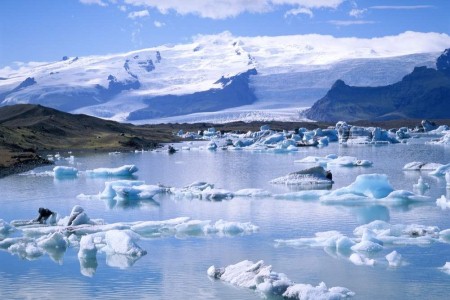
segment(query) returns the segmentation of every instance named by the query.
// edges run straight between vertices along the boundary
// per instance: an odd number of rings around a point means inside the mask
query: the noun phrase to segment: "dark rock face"
[[[127,120],[138,120],[162,117],[181,115],[197,112],[216,111],[224,109],[243,105],[250,104],[256,101],[256,97],[249,85],[249,79],[251,75],[257,75],[256,69],[251,69],[245,72],[229,78],[221,78],[215,83],[221,83],[223,87],[216,89],[184,95],[167,95],[150,98],[144,101],[149,107],[132,112],[129,116]]]
[[[37,83],[33,77],[28,77],[15,88],[10,92],[12,93],[22,89],[35,84]]]
[[[444,73],[449,76],[450,76],[450,48],[444,51],[442,55],[438,58],[436,62],[436,69]]]
[[[391,85],[376,87],[355,87],[346,85],[342,80],[337,80],[325,96],[319,100],[306,112],[306,116],[310,119],[321,121],[334,121],[344,120],[348,121],[365,120],[385,120],[415,118],[443,119],[450,117],[450,51],[446,50],[437,60],[437,70],[425,67],[416,67],[413,72],[405,76],[401,81]]]

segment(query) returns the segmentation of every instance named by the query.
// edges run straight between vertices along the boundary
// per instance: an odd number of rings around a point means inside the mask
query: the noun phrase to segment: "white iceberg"
[[[113,181],[105,182],[105,187],[103,191],[101,192],[100,197],[103,199],[110,199],[114,198],[117,194],[115,188],[118,187],[128,187],[137,186],[145,184],[145,182],[144,181],[130,180],[116,180],[118,181]]]
[[[362,254],[358,253],[352,253],[349,258],[349,261],[356,265],[361,266],[374,266],[376,262],[374,259],[367,258],[367,257]]]
[[[302,159],[293,161],[296,163],[314,163],[320,165],[324,167],[330,166],[339,167],[347,167],[362,166],[366,167],[374,165],[372,161],[357,159],[356,157],[348,156],[338,156],[335,154],[331,154],[324,157],[308,156]]]
[[[91,170],[86,170],[85,173],[88,177],[131,177],[134,173],[138,171],[138,168],[134,165],[125,165],[120,167],[114,168],[99,168]]]
[[[236,197],[271,197],[272,195],[271,193],[267,191],[262,189],[253,188],[249,188],[247,189],[242,189],[235,192],[234,195]]]
[[[427,144],[444,145],[450,145],[450,134],[448,131],[445,135],[438,139],[432,140],[428,142],[427,143]]]
[[[422,196],[426,190],[430,189],[430,185],[429,184],[424,182],[423,178],[420,176],[418,180],[418,183],[413,185],[413,189],[418,191]]]
[[[337,287],[327,288],[323,282],[315,287],[309,284],[294,284],[284,273],[275,273],[270,265],[265,265],[263,261],[255,263],[251,261],[245,260],[234,265],[230,265],[224,268],[218,268],[211,266],[207,271],[208,276],[230,283],[237,286],[253,289],[267,296],[281,296],[290,299],[342,299],[354,296],[354,292],[342,287]]]
[[[110,252],[129,256],[140,257],[148,253],[136,244],[136,241],[139,240],[139,236],[133,232],[121,230],[110,230],[105,233],[105,237],[106,247],[103,249]]]
[[[270,183],[275,184],[297,185],[316,186],[330,186],[334,183],[330,178],[330,173],[320,166],[316,166],[311,168],[291,173],[287,175],[271,180]]]
[[[386,255],[385,257],[388,262],[390,267],[398,267],[402,265],[403,263],[403,259],[401,254],[400,254],[396,251],[392,251],[392,252]]]
[[[57,179],[72,178],[74,178],[78,176],[78,169],[77,169],[73,167],[61,166],[57,166],[53,168],[54,177]]]
[[[429,175],[438,176],[446,176],[444,175],[448,172],[450,172],[450,162],[449,164],[443,165],[442,165],[434,170],[435,171],[430,172]]]
[[[0,219],[0,237],[2,236],[6,236],[11,233],[15,231],[15,228],[2,219]]]
[[[442,166],[442,164],[436,163],[430,163],[414,161],[404,165],[403,170],[408,171],[433,171],[437,169],[438,167]]]
[[[444,195],[440,195],[442,196],[436,200],[436,205],[442,209],[444,210],[449,209],[450,209],[450,202]]]

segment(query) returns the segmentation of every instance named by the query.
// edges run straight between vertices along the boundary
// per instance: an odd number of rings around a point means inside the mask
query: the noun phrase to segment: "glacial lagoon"
[[[135,260],[113,258],[102,252],[97,253],[96,263],[89,265],[89,273],[80,264],[77,247],[68,247],[66,251],[52,255],[46,253],[33,257],[22,257],[4,249],[0,249],[0,293],[4,299],[48,298],[83,299],[101,298],[120,299],[131,297],[135,299],[262,299],[262,295],[255,291],[210,278],[207,274],[209,266],[224,267],[246,260],[257,261],[262,260],[276,272],[283,273],[294,282],[316,286],[323,282],[329,287],[340,286],[355,292],[353,299],[442,299],[448,297],[450,275],[440,270],[450,259],[450,244],[436,240],[421,244],[385,244],[379,252],[367,254],[367,258],[375,260],[373,265],[357,265],[346,255],[326,247],[276,242],[306,238],[314,238],[317,232],[336,231],[350,238],[355,238],[354,229],[377,219],[391,224],[437,226],[439,230],[450,229],[450,209],[441,209],[435,201],[443,195],[450,199],[450,193],[444,177],[430,176],[428,171],[403,171],[404,164],[415,161],[449,164],[450,146],[425,144],[432,138],[425,136],[404,143],[385,145],[343,145],[335,142],[324,148],[304,147],[295,152],[281,153],[258,151],[206,150],[206,142],[195,142],[189,146],[191,150],[181,150],[182,145],[174,144],[180,150],[171,156],[165,151],[134,152],[113,154],[61,153],[62,157],[74,156],[73,164],[63,158],[56,165],[77,167],[78,171],[135,164],[139,169],[132,178],[153,185],[159,184],[179,188],[197,181],[205,181],[219,188],[234,192],[242,189],[257,188],[268,192],[272,196],[250,197],[237,197],[216,201],[163,194],[155,196],[154,200],[124,201],[94,197],[104,190],[105,182],[118,179],[79,175],[75,178],[56,179],[48,174],[54,166],[40,167],[28,173],[0,179],[1,209],[0,218],[7,222],[36,218],[38,207],[47,207],[58,213],[61,217],[68,216],[75,205],[81,205],[91,219],[101,219],[106,223],[168,220],[181,217],[204,221],[249,222],[259,227],[258,231],[233,234],[217,232],[206,234],[202,232],[145,237],[135,242],[148,253]],[[270,180],[312,166],[293,162],[309,156],[325,157],[330,154],[355,157],[373,162],[372,166],[343,167],[330,164],[334,182],[329,193],[352,184],[360,174],[386,174],[389,182],[395,190],[405,190],[420,194],[413,186],[421,178],[431,187],[422,194],[427,197],[418,202],[396,203],[370,201],[356,205],[324,202],[317,199],[291,199],[273,196],[301,191],[301,188],[291,185],[270,184]],[[402,256],[402,265],[390,266],[385,256],[395,250]],[[21,236],[20,231],[12,232],[9,237]]]

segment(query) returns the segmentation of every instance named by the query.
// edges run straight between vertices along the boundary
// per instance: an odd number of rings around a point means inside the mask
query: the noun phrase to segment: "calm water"
[[[172,237],[142,240],[137,243],[149,253],[124,270],[107,264],[105,253],[97,254],[98,266],[93,277],[82,276],[77,255],[78,249],[68,248],[60,262],[54,262],[47,254],[31,262],[0,250],[0,294],[3,299],[35,299],[58,298],[75,299],[108,298],[121,299],[131,296],[136,299],[260,299],[259,295],[253,291],[210,280],[205,273],[209,265],[224,266],[246,260],[262,260],[272,265],[274,271],[284,273],[294,282],[318,285],[322,280],[329,286],[345,286],[356,293],[355,299],[447,299],[450,276],[437,269],[450,260],[450,244],[436,243],[426,247],[410,246],[387,247],[378,257],[382,258],[393,249],[402,254],[408,265],[392,270],[384,262],[371,267],[354,265],[345,259],[334,257],[321,249],[280,247],[274,247],[274,240],[309,237],[320,231],[338,230],[352,237],[353,228],[376,219],[381,219],[394,224],[418,224],[439,226],[441,230],[450,228],[450,210],[441,210],[434,202],[439,196],[449,194],[445,187],[445,179],[428,176],[426,172],[402,172],[404,164],[413,161],[437,162],[446,164],[450,162],[450,147],[423,144],[426,139],[413,139],[410,143],[385,146],[344,146],[333,143],[329,147],[304,149],[294,154],[255,153],[244,151],[212,151],[202,150],[180,151],[173,155],[162,152],[87,155],[75,154],[76,167],[80,170],[135,164],[140,168],[136,178],[150,184],[158,183],[178,187],[200,180],[214,183],[216,187],[236,191],[243,188],[262,188],[275,193],[292,192],[288,187],[268,184],[269,180],[307,167],[293,162],[309,155],[324,156],[328,154],[349,155],[374,161],[373,168],[331,168],[335,182],[333,189],[348,185],[360,174],[373,173],[386,173],[395,189],[412,190],[420,175],[432,188],[424,194],[431,197],[429,203],[399,207],[373,206],[328,206],[312,201],[291,201],[268,198],[239,198],[218,202],[176,199],[167,196],[159,198],[157,202],[145,201],[126,206],[110,201],[76,199],[78,194],[96,194],[102,190],[107,179],[91,179],[83,177],[73,180],[55,180],[51,177],[23,176],[16,175],[0,180],[1,206],[0,218],[8,222],[15,219],[30,219],[36,217],[38,207],[45,206],[66,217],[74,205],[81,204],[91,218],[102,218],[108,223],[124,221],[163,220],[184,216],[202,220],[220,220],[250,222],[260,227],[260,232],[251,235],[232,237],[213,236],[180,238]],[[53,167],[47,167],[35,170],[40,173]]]

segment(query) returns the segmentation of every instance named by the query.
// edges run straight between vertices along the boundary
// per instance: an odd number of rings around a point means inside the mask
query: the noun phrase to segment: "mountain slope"
[[[450,37],[444,34],[406,32],[397,36],[369,39],[337,38],[319,35],[306,35],[267,37],[235,37],[228,33],[210,36],[197,36],[191,44],[167,45],[120,54],[64,58],[56,62],[19,64],[17,69],[7,67],[0,70],[0,105],[31,103],[44,105],[68,112],[81,113],[117,121],[154,122],[170,117],[171,121],[186,120],[200,118],[214,117],[220,112],[220,118],[226,119],[227,115],[237,119],[251,112],[255,118],[262,116],[267,119],[280,117],[298,120],[298,108],[312,105],[313,101],[323,96],[334,81],[341,78],[351,85],[364,85],[373,86],[391,84],[399,80],[418,66],[432,66],[440,50],[450,46]]]
[[[401,81],[391,85],[376,87],[355,87],[347,85],[344,81],[338,80],[323,98],[319,100],[306,112],[306,116],[311,119],[325,121],[335,121],[344,120],[348,121],[361,120],[375,120],[421,118],[436,119],[444,119],[450,117],[450,73],[448,69],[450,62],[449,50],[446,50],[437,60],[437,70],[425,67],[417,67],[409,74],[404,77]]]

